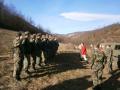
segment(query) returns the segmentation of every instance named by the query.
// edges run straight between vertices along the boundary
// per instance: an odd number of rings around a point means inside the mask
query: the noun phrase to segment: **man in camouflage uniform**
[[[111,74],[112,72],[112,61],[113,51],[111,47],[111,45],[107,45],[106,48],[105,55],[106,53],[107,61],[108,73]]]
[[[101,81],[103,72],[104,64],[105,55],[104,52],[100,49],[100,45],[99,43],[96,47],[92,56],[92,63],[91,67],[92,69],[92,73],[93,85],[94,85],[93,89],[95,90],[99,90],[100,88]]]
[[[44,62],[42,59],[42,47],[41,34],[39,32],[36,37],[35,44],[36,42],[36,62],[37,66],[41,66],[42,62],[43,64]]]
[[[52,35],[49,35],[47,43],[47,63],[49,63],[49,62],[53,57],[52,58],[53,54],[53,49],[54,45],[52,37]]]
[[[42,50],[42,61],[41,65],[44,66],[48,58],[47,53],[47,49],[48,41],[48,37],[47,36],[49,35],[42,35],[42,40],[41,38],[42,41],[41,42],[42,46],[41,44]]]
[[[23,66],[23,62],[24,58],[22,50],[22,43],[21,45],[22,39],[22,34],[21,33],[17,33],[15,40],[13,42],[14,54],[13,52],[14,64],[13,77],[18,80],[20,80],[20,76]]]
[[[29,74],[29,70],[28,70],[30,67],[30,54],[31,50],[30,41],[30,33],[29,32],[25,32],[25,36],[22,42],[23,46],[24,57],[25,61],[25,65],[24,69],[25,67],[25,71],[28,75]]]
[[[31,48],[30,46],[31,50],[31,56],[33,61],[32,62],[32,67],[35,71],[37,69],[35,68],[36,62],[36,42],[35,44],[36,35],[34,33],[32,36],[31,34],[30,44]]]
[[[54,35],[53,39],[54,43],[54,57],[56,55],[59,45],[59,44],[56,37]]]

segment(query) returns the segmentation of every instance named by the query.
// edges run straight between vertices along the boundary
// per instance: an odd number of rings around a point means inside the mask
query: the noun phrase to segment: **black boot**
[[[16,78],[14,78],[18,81],[22,81],[21,80],[20,76],[16,76]]]

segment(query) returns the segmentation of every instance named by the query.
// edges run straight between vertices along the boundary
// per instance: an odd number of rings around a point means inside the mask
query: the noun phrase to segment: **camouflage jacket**
[[[105,53],[107,57],[109,57],[113,55],[113,51],[112,48],[106,48]]]
[[[103,51],[102,51],[98,49],[94,50],[94,51],[92,55],[92,66],[95,64],[103,64],[104,65],[106,58],[106,57]]]
[[[23,39],[22,43],[23,51],[24,54],[30,54],[31,50],[31,46],[30,41],[28,38],[24,38],[26,39]]]
[[[20,54],[21,52],[21,40],[19,39],[15,39],[13,42],[13,53],[16,54]]]
[[[30,49],[32,55],[33,53],[34,55],[36,48],[36,46],[35,39],[31,39],[30,41],[30,45],[31,51]]]
[[[35,51],[37,55],[40,55],[40,53],[42,49],[42,41],[40,39],[36,39],[38,40],[35,40]]]

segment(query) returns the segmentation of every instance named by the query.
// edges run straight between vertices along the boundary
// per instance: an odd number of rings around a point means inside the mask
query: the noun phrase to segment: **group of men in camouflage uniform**
[[[29,68],[30,70],[30,65],[32,65],[32,67],[35,71],[37,68],[38,67],[42,66],[46,65],[46,64],[49,60],[53,59],[56,54],[56,53],[58,49],[59,44],[55,36],[50,35],[46,34],[47,35],[41,35],[41,33],[35,34],[30,34],[29,32],[25,32],[23,37],[22,33],[17,33],[16,37],[13,42],[14,54],[13,52],[14,61],[14,65],[13,76],[16,80],[20,80],[21,79],[20,76],[23,66],[24,66],[25,71],[28,75],[30,73]]]
[[[108,73],[111,74],[112,72],[112,59],[113,51],[110,45],[107,45],[104,50],[101,45],[102,44],[98,44],[93,48],[92,57],[92,66],[91,64],[92,73],[93,85],[93,87],[94,85],[93,90],[101,90],[101,84],[103,72],[103,70],[104,69],[106,62],[107,64]]]

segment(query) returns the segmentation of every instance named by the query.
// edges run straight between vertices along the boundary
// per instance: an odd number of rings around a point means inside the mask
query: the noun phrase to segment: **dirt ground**
[[[79,53],[75,52],[69,52],[71,53],[65,52],[66,53],[61,52],[63,53],[59,53],[53,60],[49,62],[49,64],[43,67],[41,67],[36,71],[32,71],[34,70],[30,69],[31,74],[29,76],[23,72],[22,73],[21,78],[22,76],[22,80],[18,82],[16,81],[12,78],[13,66],[13,62],[12,57],[0,57],[0,90],[92,90],[92,85],[90,64],[86,64],[85,62],[81,62],[80,60]],[[116,61],[114,61],[113,64],[113,68],[114,72],[112,76],[111,76],[107,74],[107,70],[105,67],[103,77],[102,90],[120,90],[120,70],[118,70],[116,65]]]

